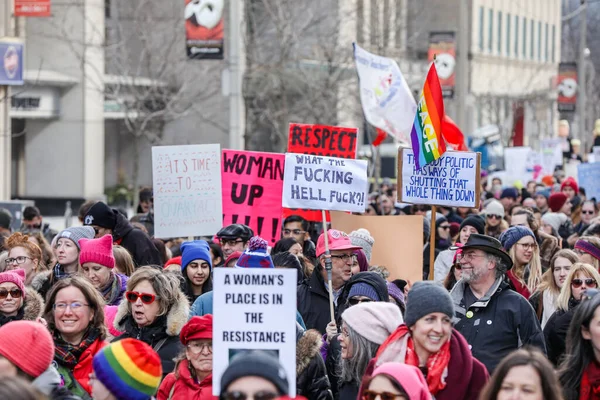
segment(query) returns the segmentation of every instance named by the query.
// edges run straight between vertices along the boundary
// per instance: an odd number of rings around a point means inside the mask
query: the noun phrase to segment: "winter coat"
[[[536,234],[539,247],[540,258],[543,272],[550,268],[550,263],[552,258],[556,252],[560,250],[560,244],[557,238],[544,232],[540,229]]]
[[[297,287],[297,308],[301,315],[308,329],[316,329],[322,334],[326,334],[326,326],[331,321],[328,291],[325,288],[324,280],[321,274],[322,267],[316,267],[310,278],[305,280]],[[335,307],[335,320],[339,320],[339,305],[345,304],[345,298],[340,294]]]
[[[128,310],[128,302],[124,301],[119,305],[114,322],[114,328],[125,333],[114,339],[113,342],[128,338],[132,338],[140,340],[146,343],[155,349],[160,357],[162,363],[163,373],[163,378],[169,373],[174,371],[175,364],[174,359],[180,353],[183,348],[179,338],[179,334],[183,326],[187,323],[189,314],[189,304],[187,299],[183,293],[177,291],[176,300],[169,310],[166,315],[160,316],[150,325],[145,327],[140,328],[135,322],[131,314]]]
[[[91,394],[91,388],[89,376],[92,372],[93,369],[92,364],[93,357],[104,347],[108,344],[106,341],[98,338],[86,349],[83,352],[79,358],[77,365],[72,370],[65,366],[58,364],[57,369],[65,383],[65,387],[76,395],[81,396],[86,395],[76,388],[78,385],[89,394]],[[76,383],[72,381],[76,379]]]
[[[148,236],[142,231],[138,229],[134,229],[125,216],[117,212],[116,214],[117,222],[112,234],[114,242],[128,250],[131,255],[136,266],[157,265],[162,266],[159,252]]]
[[[66,387],[62,386],[63,384],[61,376],[58,372],[54,363],[53,362],[48,369],[32,381],[31,385],[37,390],[47,397],[50,400],[81,400],[81,398],[72,394]]]
[[[313,329],[305,332],[301,329],[297,330],[298,335],[296,347],[296,384],[297,394],[305,397],[309,400],[332,400],[333,396],[331,390],[330,382],[328,378],[325,363],[320,353],[320,349],[322,345],[323,341],[319,332]]]
[[[213,400],[212,389],[212,373],[198,383],[192,377],[188,367],[189,361],[185,359],[178,364],[177,372],[172,372],[168,374],[161,384],[157,396],[157,400]],[[172,397],[169,397],[172,391]]]
[[[489,375],[485,366],[471,354],[471,350],[465,338],[454,328],[450,340],[450,359],[448,365],[448,375],[445,380],[447,384],[445,388],[437,393],[435,397],[436,400],[453,400],[457,399],[466,400],[477,400],[481,392],[489,379]],[[388,359],[382,360],[372,359],[365,373],[364,377],[370,377],[377,366],[385,362],[403,362],[395,359]]]
[[[8,317],[0,314],[0,326],[2,326],[9,322],[21,320],[34,321],[43,316],[44,302],[41,296],[33,289],[27,286],[25,290],[26,295],[22,307],[20,308],[15,316]]]
[[[549,319],[543,331],[547,347],[547,352],[548,358],[555,366],[559,365],[566,349],[566,338],[568,329],[577,307],[580,303],[573,298],[571,298],[569,302],[569,306],[568,310],[557,310]]]
[[[54,275],[53,270],[47,270],[49,271],[44,271],[37,273],[35,277],[32,280],[30,285],[34,290],[38,292],[43,299],[45,299],[47,294],[52,286],[56,283],[56,279]]]
[[[546,351],[543,334],[538,320],[532,307],[524,297],[509,289],[509,285],[500,276],[485,295],[465,310],[464,293],[468,284],[462,280],[455,285],[451,292],[455,310],[455,329],[460,332],[471,346],[473,356],[483,363],[491,374],[499,363],[506,355],[524,345],[532,345],[539,348],[545,353]]]

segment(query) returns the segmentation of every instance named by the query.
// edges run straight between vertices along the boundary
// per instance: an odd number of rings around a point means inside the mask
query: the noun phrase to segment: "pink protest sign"
[[[271,246],[279,239],[280,233],[282,210],[282,195],[285,154],[259,152],[227,150],[225,148],[222,152],[222,187],[223,209],[223,226],[235,223],[240,223],[248,226],[259,236],[268,241]]]

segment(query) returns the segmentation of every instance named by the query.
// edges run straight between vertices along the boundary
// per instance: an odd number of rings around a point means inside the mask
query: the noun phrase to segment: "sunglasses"
[[[494,219],[501,220],[502,218],[501,216],[497,215],[490,214],[486,216],[488,217],[486,218],[490,219]]]
[[[0,289],[0,299],[6,299],[10,293],[12,298],[21,298],[22,294],[22,293],[21,289],[15,288],[14,288],[10,290],[3,288],[4,289]]]
[[[571,284],[573,288],[577,288],[581,287],[584,282],[587,288],[588,287],[597,287],[597,283],[595,279],[594,279],[589,278],[584,280],[580,279],[573,279],[571,283]]]
[[[594,211],[592,210],[583,210],[582,209],[581,214],[585,214],[592,215],[594,214]]]
[[[444,226],[440,226],[438,227],[445,230],[449,230],[450,228],[450,226],[448,225]]]
[[[404,398],[404,396],[399,394],[396,394],[388,392],[377,392],[369,390],[365,390],[367,391],[364,391],[361,397],[362,400],[376,400],[379,396],[379,399],[384,400],[394,400],[400,398]]]
[[[221,400],[247,400],[250,396],[254,400],[274,400],[280,396],[276,393],[268,391],[260,391],[251,395],[244,392],[236,391],[228,392],[221,395]]]
[[[140,298],[143,304],[152,304],[159,296],[147,293],[142,293],[131,291],[127,291],[125,294],[126,299],[132,303],[134,303]]]
[[[371,302],[373,301],[370,299],[363,299],[353,298],[355,297],[348,299],[348,303],[352,306],[356,305],[360,303],[364,303]]]

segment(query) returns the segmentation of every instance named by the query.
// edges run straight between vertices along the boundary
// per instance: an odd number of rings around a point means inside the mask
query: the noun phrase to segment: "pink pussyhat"
[[[115,259],[113,253],[113,240],[111,235],[108,234],[98,239],[90,239],[84,238],[79,240],[79,245],[81,249],[79,259],[81,265],[90,262],[104,266],[111,269],[115,267]]]
[[[114,321],[118,310],[118,306],[105,305],[104,307],[105,319],[105,323],[110,334],[115,338],[120,336],[124,333],[117,330],[114,326]]]

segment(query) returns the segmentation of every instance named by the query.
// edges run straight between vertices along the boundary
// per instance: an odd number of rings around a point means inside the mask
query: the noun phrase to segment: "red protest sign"
[[[223,208],[223,227],[236,222],[249,226],[256,234],[269,242],[271,246],[279,239],[280,233],[282,210],[282,197],[285,154],[229,150],[225,149],[222,152],[222,186]]]
[[[357,145],[358,129],[345,127],[320,125],[291,123],[289,127],[288,152],[294,153],[354,159],[356,158],[357,150]],[[299,215],[308,221],[322,222],[322,215],[321,211],[309,210],[302,210],[283,208],[283,217],[286,218],[291,215]],[[329,211],[327,214],[327,221],[330,221]]]
[[[20,16],[29,17],[44,17],[51,16],[51,12],[50,10],[51,4],[51,0],[14,0],[14,15],[18,17]]]

